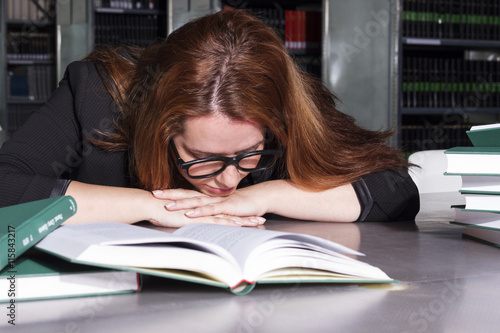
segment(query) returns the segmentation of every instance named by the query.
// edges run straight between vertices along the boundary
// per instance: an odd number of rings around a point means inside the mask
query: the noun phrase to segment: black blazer
[[[93,146],[87,139],[91,137],[98,138],[95,130],[110,131],[117,114],[110,97],[107,93],[93,63],[85,62],[76,62],[69,65],[61,82],[50,98],[40,109],[33,113],[24,125],[0,148],[0,206],[6,206],[64,194],[67,179],[96,184],[119,186],[130,186],[127,157],[127,153],[107,153]]]
[[[0,150],[0,207],[37,200],[64,194],[70,181],[75,180],[86,183],[122,187],[133,187],[130,177],[126,152],[107,153],[92,145],[87,139],[100,137],[97,131],[108,132],[112,130],[114,121],[119,117],[110,95],[106,91],[93,63],[79,61],[69,65],[61,82],[50,98],[40,109],[33,113],[27,121]],[[378,221],[413,220],[419,209],[418,190],[406,171],[395,171],[390,170],[367,175],[353,185],[363,209],[359,221]],[[244,186],[253,183],[246,178],[240,185]],[[259,181],[269,180],[271,176],[259,177]]]

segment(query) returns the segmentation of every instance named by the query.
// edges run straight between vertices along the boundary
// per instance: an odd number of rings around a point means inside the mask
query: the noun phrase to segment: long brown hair
[[[336,110],[336,97],[325,88],[320,81],[301,71],[287,52],[281,40],[273,30],[251,15],[241,10],[219,12],[191,21],[170,34],[167,38],[143,50],[131,48],[110,49],[100,48],[84,59],[95,62],[104,72],[102,76],[107,89],[117,103],[121,116],[117,131],[98,145],[109,150],[129,150],[131,165],[140,186],[146,189],[170,188],[174,184],[175,162],[169,157],[169,142],[173,136],[182,133],[186,119],[214,114],[222,114],[234,120],[251,120],[262,124],[285,149],[283,161],[284,173],[298,186],[311,190],[322,190],[352,182],[366,174],[387,169],[400,169],[409,166],[399,150],[389,147],[385,142],[393,133],[386,131],[376,132],[357,127],[353,118]]]

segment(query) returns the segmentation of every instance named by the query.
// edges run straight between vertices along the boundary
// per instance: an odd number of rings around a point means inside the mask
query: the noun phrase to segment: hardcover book
[[[450,223],[455,223],[469,225],[473,224],[500,223],[500,211],[486,211],[488,210],[481,211],[466,209],[464,204],[458,206],[452,206],[455,212],[455,217],[454,222]]]
[[[461,177],[462,181],[462,185],[460,189],[460,193],[474,193],[478,192],[483,193],[491,193],[500,192],[500,175],[462,175]]]
[[[19,301],[88,296],[134,292],[140,290],[141,282],[139,274],[129,271],[121,271],[105,269],[86,265],[74,264],[35,249],[30,249],[17,261],[15,266],[6,268],[0,272],[0,302],[7,302],[14,303]]]
[[[448,174],[495,175],[500,174],[500,147],[453,147],[445,151],[448,162],[446,172]]]
[[[500,124],[496,123],[495,124],[491,124],[475,126],[472,126],[470,130],[466,132],[470,140],[475,147],[500,147]]]
[[[471,239],[493,246],[500,247],[500,230],[489,230],[482,228],[471,227],[467,226],[464,236]]]
[[[473,193],[467,192],[460,192],[465,198],[465,208],[468,210],[475,210],[495,212],[500,212],[500,192],[490,192],[486,193],[474,192]]]
[[[195,224],[181,227],[172,234],[137,226],[114,223],[90,223],[86,224],[62,226],[52,233],[35,247],[71,262],[124,270],[199,283],[230,289],[234,294],[245,294],[251,291],[257,283],[309,283],[313,282],[330,283],[387,283],[395,281],[378,268],[350,257],[363,254],[325,239],[307,235],[264,230],[207,224]]]
[[[76,213],[77,206],[75,200],[69,196],[61,196],[59,197],[51,198],[0,208],[0,223],[3,230],[0,233],[0,266],[0,270],[9,264],[13,263],[27,250],[60,225],[70,217]]]

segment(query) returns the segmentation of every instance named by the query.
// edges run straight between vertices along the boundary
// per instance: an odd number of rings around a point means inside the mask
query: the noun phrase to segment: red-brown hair
[[[385,131],[370,131],[356,126],[353,118],[335,109],[336,98],[318,80],[299,70],[278,36],[273,30],[251,15],[241,10],[219,12],[191,21],[170,34],[166,39],[145,49],[123,48],[116,49],[99,48],[84,60],[93,61],[104,71],[103,79],[109,92],[115,100],[122,116],[115,133],[99,145],[109,150],[129,150],[132,168],[139,183],[145,189],[169,188],[173,186],[176,169],[173,159],[169,158],[169,139],[183,131],[186,119],[218,113],[235,120],[250,120],[262,124],[285,149],[282,172],[298,186],[311,190],[322,190],[352,182],[369,173],[389,169],[400,169],[409,166],[399,150],[389,147],[386,142],[393,132]]]

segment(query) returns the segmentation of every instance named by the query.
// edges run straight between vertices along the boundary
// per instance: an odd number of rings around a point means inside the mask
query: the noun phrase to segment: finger
[[[240,222],[242,226],[247,227],[256,227],[262,224],[261,223],[261,222],[256,220],[253,218],[241,218],[243,219],[239,219],[239,224]]]
[[[265,223],[265,219],[261,217],[245,217],[225,216],[214,216],[216,222],[214,223],[223,224],[235,224],[240,226],[249,227],[257,227]]]
[[[250,217],[241,218],[243,225],[244,226],[258,226],[264,224],[266,220],[265,218],[257,216],[254,216]]]
[[[200,217],[202,218],[193,219],[194,223],[208,223],[222,225],[237,226],[239,227],[244,226],[248,226],[240,219],[236,217],[226,216],[210,216],[208,217]]]
[[[220,204],[211,203],[213,204],[208,204],[200,206],[195,207],[191,207],[195,209],[188,210],[185,214],[187,216],[191,218],[194,218],[206,216],[212,216],[219,215],[224,213],[224,207],[223,203],[218,203]]]
[[[227,206],[225,201],[216,203],[209,204],[189,210],[185,212],[185,216],[192,218],[197,218],[211,216],[233,216],[232,218],[240,224],[244,226],[255,226],[262,225],[266,222],[265,218],[261,216],[257,216],[241,217],[228,214],[226,207]]]
[[[221,221],[231,221],[239,225],[244,226],[249,226],[253,227],[263,225],[266,221],[266,219],[262,217],[258,216],[244,217],[233,216],[227,215],[217,215],[213,217],[220,220]],[[202,219],[205,217],[200,217],[202,218],[196,218],[198,219]]]
[[[244,223],[240,219],[228,216],[221,216],[219,217],[212,216],[208,217],[203,217],[195,219],[191,219],[187,218],[181,219],[176,220],[168,219],[168,221],[158,220],[153,219],[149,221],[156,226],[167,227],[178,228],[189,224],[206,223],[224,225],[235,226],[239,227],[244,226],[251,226]]]
[[[259,225],[263,225],[266,221],[266,219],[264,217],[260,216],[254,216],[249,218],[250,220],[251,221],[257,223]]]
[[[156,190],[152,191],[153,196],[159,199],[179,200],[200,196],[205,196],[205,195],[199,192],[191,190],[181,189],[169,189],[165,190]]]
[[[197,197],[186,198],[184,199],[179,199],[165,204],[165,208],[170,211],[183,210],[190,210],[195,209],[215,203],[219,202],[224,199],[220,197],[197,196]],[[198,217],[212,215],[217,215],[215,214],[205,214],[197,216]]]
[[[229,217],[232,218],[235,222],[236,223],[243,225],[241,226],[250,227],[256,227],[260,226],[264,224],[266,220],[264,218],[260,217]]]

